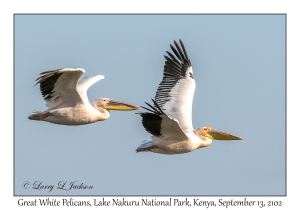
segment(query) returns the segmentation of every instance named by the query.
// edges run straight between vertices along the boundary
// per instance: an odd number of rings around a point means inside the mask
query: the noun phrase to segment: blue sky
[[[285,140],[285,15],[16,15],[15,20],[15,147],[15,195],[285,195]],[[179,38],[183,41],[192,62],[196,87],[193,106],[193,122],[194,128],[210,125],[213,129],[225,131],[244,137],[244,141],[213,141],[211,146],[186,154],[169,156],[151,153],[135,153],[136,148],[144,139],[150,139],[150,134],[145,131],[141,123],[141,117],[133,112],[111,112],[111,117],[106,121],[83,126],[63,126],[42,122],[30,121],[26,118],[34,111],[47,109],[37,86],[33,87],[40,72],[65,67],[80,67],[86,70],[85,76],[101,74],[106,78],[91,87],[87,93],[91,101],[100,97],[108,97],[112,99],[140,105],[151,101],[162,78],[165,51],[170,51],[169,45]],[[52,191],[21,188],[24,181],[34,182],[41,181],[46,185],[56,185],[60,181],[75,182],[94,186],[92,190],[65,191],[56,189]]]

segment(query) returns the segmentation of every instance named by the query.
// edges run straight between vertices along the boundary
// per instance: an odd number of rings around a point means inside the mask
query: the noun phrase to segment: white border
[[[123,1],[119,0],[105,1],[64,1],[60,0],[44,1],[30,0],[25,1],[17,0],[13,1],[3,0],[0,8],[1,12],[1,16],[0,20],[1,28],[0,50],[1,56],[1,105],[0,113],[2,117],[1,124],[1,141],[0,152],[1,156],[0,161],[1,166],[0,206],[9,209],[18,207],[18,201],[21,197],[14,197],[13,194],[13,90],[13,14],[16,13],[152,13],[255,13],[287,13],[287,53],[288,57],[287,62],[287,91],[288,106],[287,109],[287,123],[288,127],[287,140],[288,151],[287,156],[288,160],[287,197],[250,197],[249,200],[282,200],[285,208],[296,207],[298,203],[299,185],[298,177],[299,171],[298,167],[299,163],[299,140],[297,135],[299,127],[296,120],[299,119],[299,84],[299,41],[299,11],[297,1],[264,1],[260,0],[242,1],[224,1],[220,0],[204,1],[170,1],[154,0],[146,2],[142,1]],[[213,197],[201,197],[205,200],[214,200],[217,202],[219,198]],[[80,197],[75,197],[76,200],[91,200],[94,198]],[[23,197],[23,199],[34,200],[34,197]],[[223,199],[230,200],[229,196]],[[236,200],[242,200],[239,196]],[[162,199],[165,197],[160,197],[156,199]],[[57,199],[62,199],[62,197],[57,197]],[[26,209],[31,207],[21,207]],[[129,198],[133,200],[134,196]]]

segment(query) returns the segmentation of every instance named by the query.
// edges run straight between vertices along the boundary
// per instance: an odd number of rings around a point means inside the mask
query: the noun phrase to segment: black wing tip
[[[164,114],[158,105],[155,100],[151,99],[152,100],[154,104],[153,106],[146,102],[145,102],[150,108],[141,106],[143,108],[149,111],[150,112],[146,112],[138,113],[141,115],[142,119],[142,123],[147,132],[148,132],[154,136],[161,136],[161,126],[162,116],[160,115]]]
[[[160,112],[161,114],[165,114],[164,113],[156,101],[157,100],[151,99],[153,102],[155,106]]]
[[[140,112],[135,114],[139,114],[141,115],[145,114],[148,114],[161,115],[165,114],[158,104],[155,100],[151,98],[152,101],[154,105],[149,104],[149,103],[146,102],[144,103],[150,107],[146,107],[142,106],[140,107],[142,108],[148,111],[149,112]]]
[[[53,90],[56,82],[58,80],[62,73],[59,72],[60,69],[55,69],[57,70],[51,70],[40,73],[40,77],[39,77],[35,80],[36,82],[35,86],[39,84],[40,84],[40,91],[45,101],[52,99]]]
[[[42,72],[38,75],[41,75],[34,81],[38,81],[37,82],[35,85],[42,82],[51,77],[57,74],[58,74],[59,70],[60,70],[62,69],[58,69],[54,70],[50,70]]]
[[[178,44],[175,39],[174,42],[175,47],[171,44],[170,43],[170,47],[173,52],[176,56],[177,59],[182,62],[188,65],[189,66],[191,66],[191,63],[187,52],[184,44],[182,40],[180,38],[179,40],[179,44]],[[168,53],[170,52],[166,51],[168,55],[170,54]],[[170,59],[170,56],[169,57]]]
[[[179,39],[179,44],[180,42],[181,46],[185,46],[184,45],[181,39]]]
[[[179,43],[180,43],[181,47],[184,46],[184,45],[181,39],[179,39]],[[177,43],[176,40],[174,40],[174,44],[177,45],[179,44]]]
[[[175,46],[179,44],[175,41],[177,40],[174,40],[174,44]],[[179,43],[182,43],[181,39],[179,39]]]

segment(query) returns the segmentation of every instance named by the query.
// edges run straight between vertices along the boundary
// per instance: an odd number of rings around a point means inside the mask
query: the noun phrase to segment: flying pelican
[[[195,81],[193,75],[192,66],[184,45],[180,39],[181,48],[174,40],[175,48],[171,45],[170,46],[174,54],[167,52],[168,56],[164,56],[166,61],[165,60],[163,79],[158,88],[155,96],[155,100],[152,99],[154,105],[147,104],[150,108],[142,107],[150,112],[136,113],[141,115],[142,119],[142,123],[147,132],[152,133],[152,140],[148,141],[143,141],[140,146],[136,149],[136,152],[141,152],[150,151],[155,153],[168,154],[178,154],[190,152],[197,149],[208,146],[212,143],[212,139],[219,140],[242,140],[243,138],[227,133],[211,129],[210,127],[202,127],[194,130],[192,123],[192,105],[195,88]]]
[[[42,72],[39,78],[36,79],[37,83],[34,85],[40,84],[40,90],[44,99],[48,103],[45,105],[49,108],[44,112],[38,111],[28,117],[31,120],[45,121],[56,124],[69,125],[82,125],[96,122],[106,120],[110,115],[108,110],[135,110],[140,108],[137,106],[121,102],[114,101],[107,98],[100,98],[95,100],[91,106],[87,96],[87,91],[89,87],[98,81],[104,79],[104,76],[100,75],[87,77],[80,79],[81,75],[86,71],[81,68],[63,68],[61,69],[53,70]]]

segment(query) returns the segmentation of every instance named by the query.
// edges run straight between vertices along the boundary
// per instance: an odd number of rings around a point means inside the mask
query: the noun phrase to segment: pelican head
[[[209,132],[211,131],[211,127],[201,127],[199,130],[199,134],[203,135],[204,136]]]
[[[212,142],[212,140],[243,140],[243,138],[241,137],[236,136],[232,134],[215,130],[212,130],[211,127],[202,127],[195,130],[194,131],[197,136],[203,141],[199,147],[204,147],[209,146]]]
[[[137,106],[123,102],[114,101],[109,99],[110,98],[99,98],[94,101],[93,104],[95,108],[100,108],[108,110],[118,110],[125,111],[136,110],[140,108],[141,107]]]
[[[212,139],[211,138],[206,136],[208,132],[212,131],[211,130],[211,127],[206,126],[208,127],[203,127],[199,128],[194,131],[196,135],[197,136],[202,140],[201,144],[202,145],[198,147],[200,148],[201,147],[205,147],[210,145],[212,143]]]
[[[203,137],[208,137],[206,136],[207,134],[207,133],[211,131],[211,127],[206,126],[208,127],[203,127],[199,128],[194,131],[197,136],[200,137],[200,136]]]
[[[204,140],[203,137],[206,137],[210,139],[219,140],[243,140],[243,138],[232,134],[220,131],[210,129],[212,128],[210,127],[202,127],[195,130],[195,134],[199,137]]]

